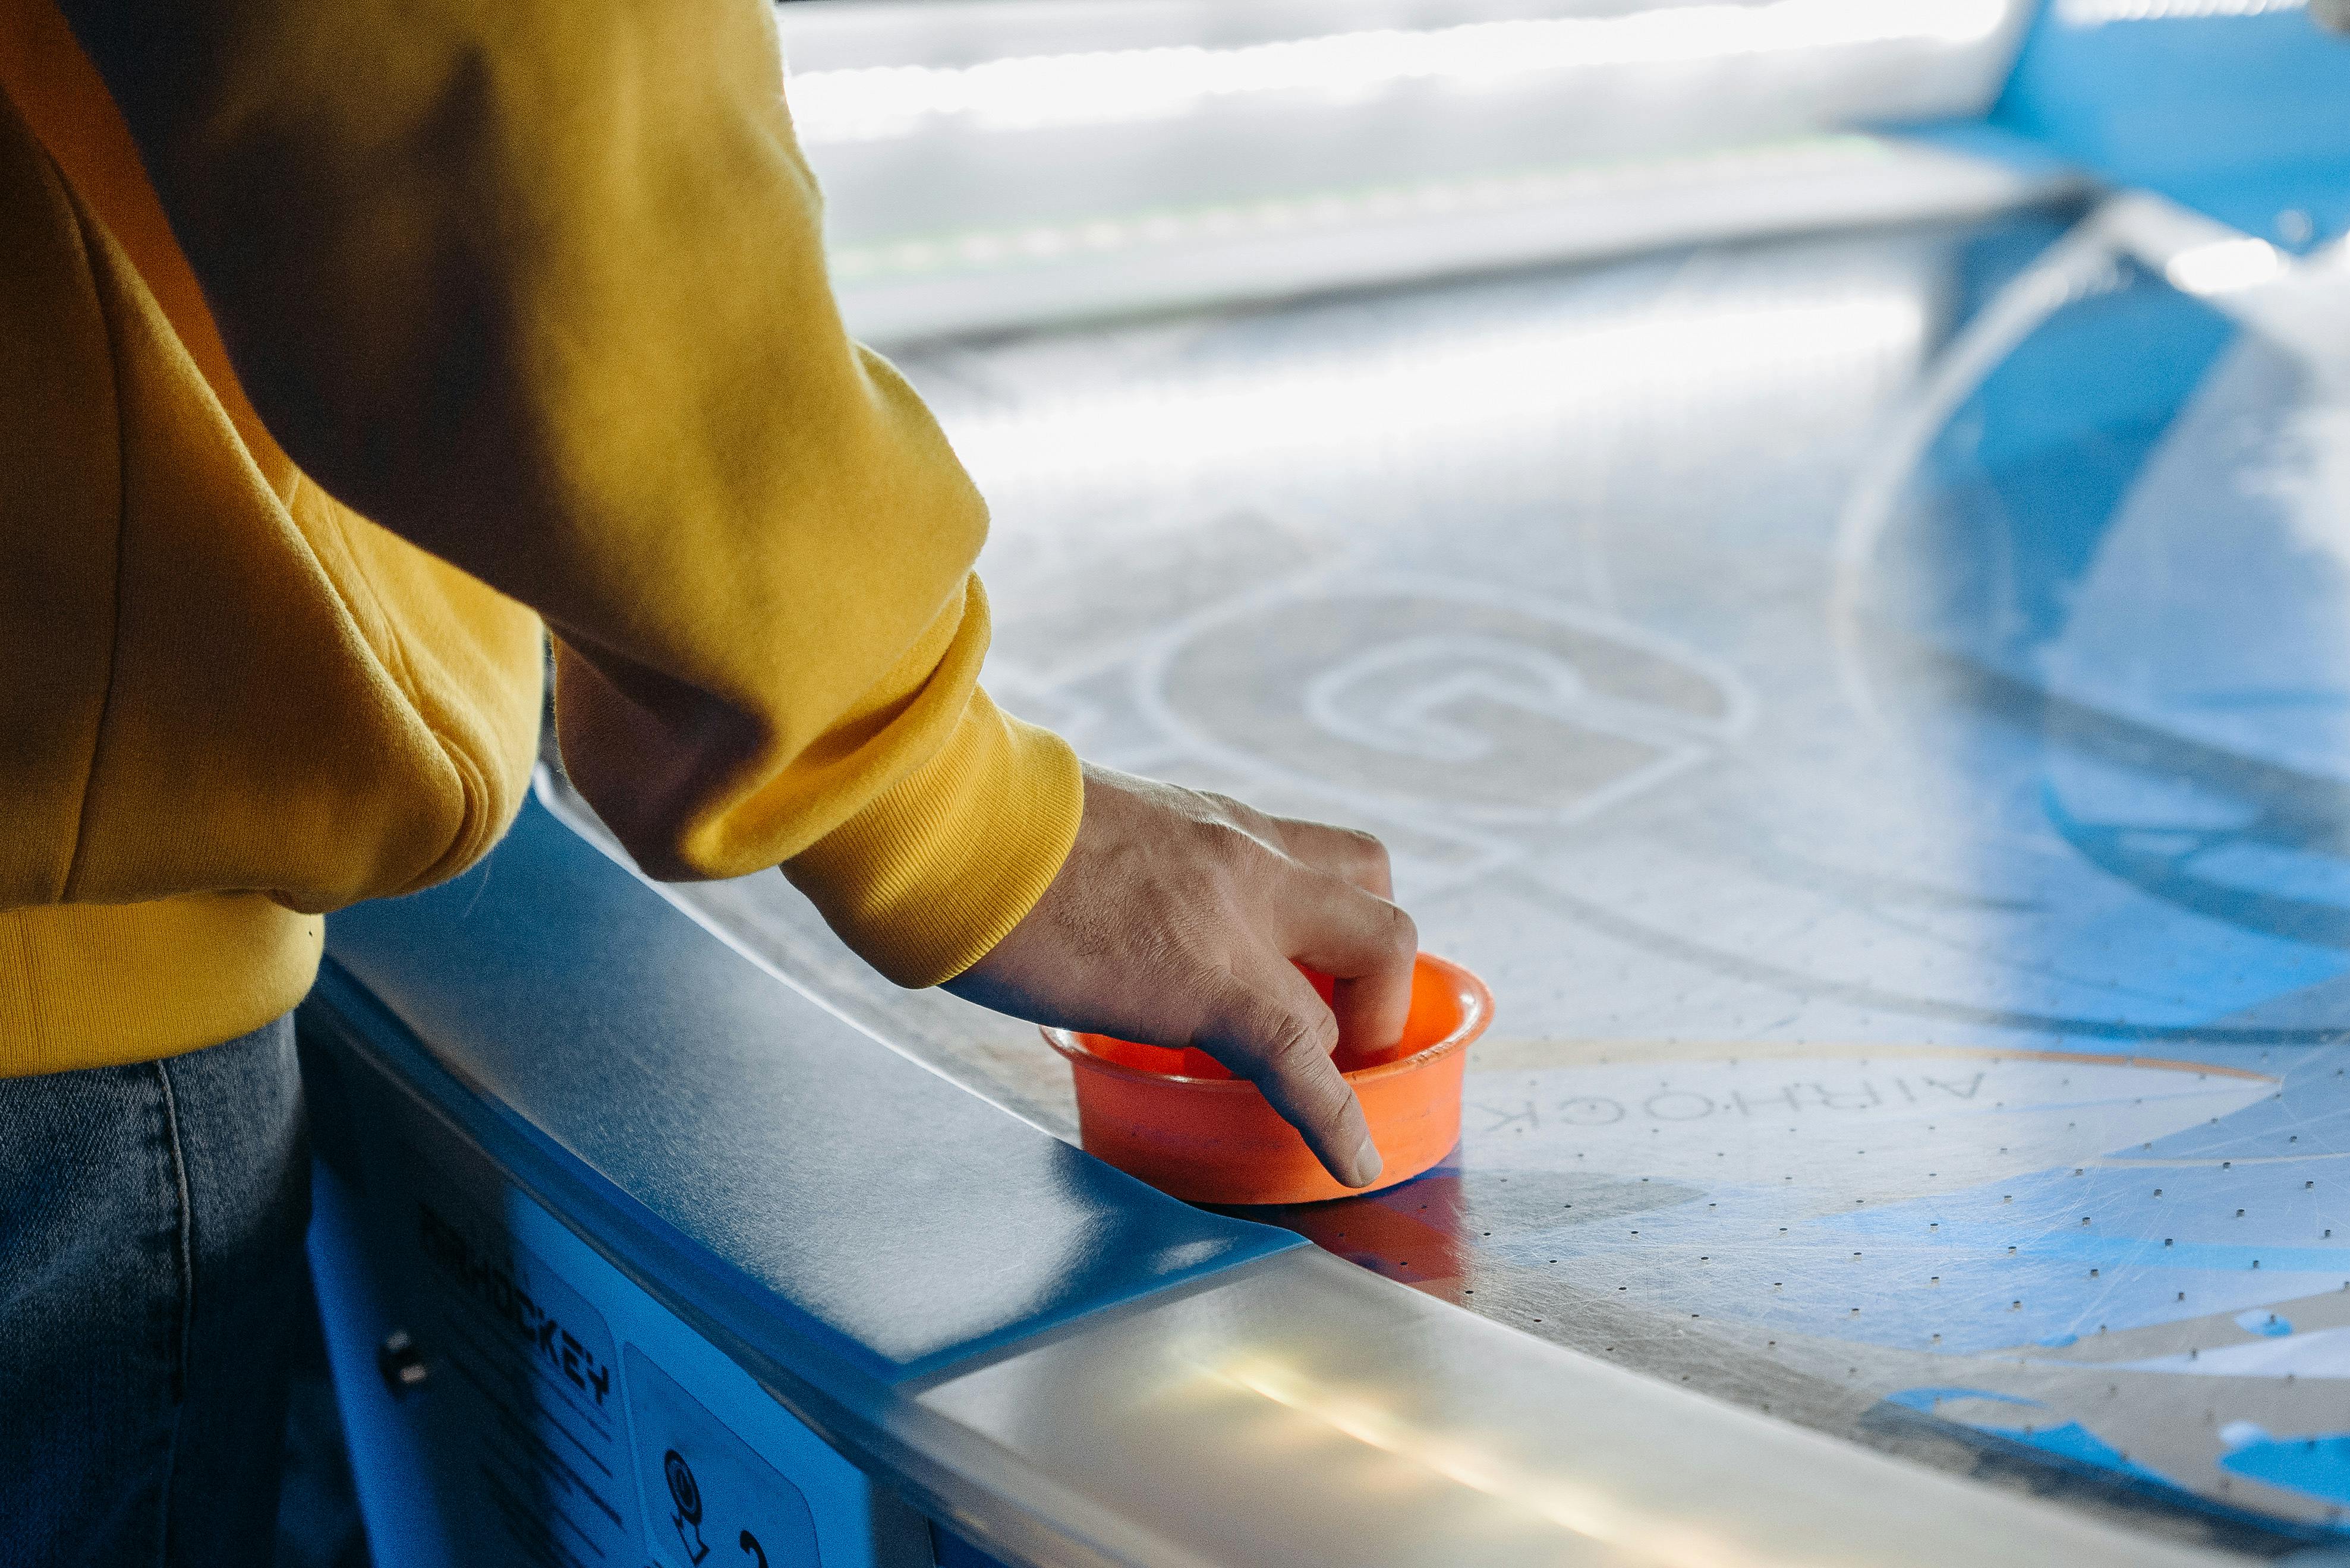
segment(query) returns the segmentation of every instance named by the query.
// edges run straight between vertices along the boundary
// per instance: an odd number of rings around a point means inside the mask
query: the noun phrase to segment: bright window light
[[[1434,219],[1744,181],[1815,177],[1880,167],[1888,160],[1885,144],[1873,137],[1816,137],[1748,147],[1338,192],[1312,192],[1249,201],[846,245],[832,251],[830,264],[837,281],[852,286],[1061,262],[1075,257],[1116,254],[1180,244],[1245,240],[1391,222]]]
[[[2165,266],[2165,277],[2175,287],[2187,294],[2204,296],[2233,293],[2276,280],[2288,271],[2288,261],[2275,247],[2257,238],[2246,237],[2210,242],[2180,251]]]
[[[800,136],[810,144],[877,140],[902,134],[942,116],[990,129],[1026,129],[1144,120],[1179,115],[1211,100],[1262,94],[1305,93],[1350,99],[1412,80],[1474,88],[1566,69],[1714,63],[1821,49],[1900,43],[1960,47],[1990,37],[2010,15],[2011,0],[1772,0],[1764,5],[1704,4],[1659,7],[1623,15],[1503,20],[1428,29],[1378,29],[1223,48],[1176,46],[1008,57],[961,67],[901,66],[817,70],[793,77],[789,90]]]
[[[2244,16],[2304,8],[2307,0],[2060,0],[2058,14],[2062,21],[2074,27],[2094,27],[2119,22]]]
[[[938,409],[951,442],[983,490],[1110,475],[1126,483],[1154,472],[1294,466],[1302,454],[1344,451],[1456,454],[1481,441],[1522,441],[1526,433],[1657,400],[1680,410],[1769,388],[1799,397],[1822,379],[1848,379],[1875,366],[1913,363],[1926,339],[1926,308],[1911,289],[1865,283],[1657,314],[1508,322],[1385,353],[1318,356],[1303,361],[1195,370],[1176,380],[1144,379],[1014,409]]]

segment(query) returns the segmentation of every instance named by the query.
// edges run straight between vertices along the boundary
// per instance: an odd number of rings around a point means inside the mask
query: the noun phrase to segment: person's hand
[[[985,957],[945,987],[959,997],[1030,1021],[1168,1047],[1196,1047],[1257,1086],[1340,1183],[1366,1187],[1382,1168],[1360,1106],[1331,1056],[1342,1037],[1354,1048],[1383,1049],[1399,1039],[1408,1012],[1417,935],[1412,919],[1393,903],[1386,850],[1367,834],[1265,815],[1227,798],[1087,765],[1083,822],[1067,861],[1035,909]],[[1297,962],[1336,977],[1334,1006],[1326,1006]]]

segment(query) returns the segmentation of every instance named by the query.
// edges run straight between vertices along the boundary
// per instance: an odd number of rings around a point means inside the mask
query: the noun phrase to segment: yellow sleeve
[[[889,365],[847,337],[824,270],[819,194],[793,138],[767,0],[68,0],[68,14],[123,109],[256,410],[295,462],[342,501],[542,613],[558,639],[558,726],[567,766],[588,797],[649,872],[664,877],[723,877],[781,864],[856,950],[901,983],[935,983],[980,958],[1041,896],[1073,841],[1083,795],[1075,758],[1059,740],[1002,715],[976,685],[989,626],[972,566],[985,534],[985,508],[926,410]]]

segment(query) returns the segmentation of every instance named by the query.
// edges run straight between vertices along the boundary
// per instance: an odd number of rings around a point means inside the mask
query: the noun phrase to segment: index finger
[[[1376,1180],[1383,1166],[1360,1105],[1332,1058],[1337,1037],[1336,1020],[1294,966],[1275,959],[1264,974],[1230,977],[1221,996],[1212,1001],[1194,1044],[1255,1085],[1276,1112],[1296,1130],[1332,1177],[1347,1187],[1362,1188]]]
[[[1416,924],[1399,907],[1333,875],[1302,871],[1279,888],[1278,925],[1288,957],[1334,978],[1332,1003],[1342,1047],[1357,1052],[1384,1051],[1399,1043],[1409,1017],[1418,946]]]

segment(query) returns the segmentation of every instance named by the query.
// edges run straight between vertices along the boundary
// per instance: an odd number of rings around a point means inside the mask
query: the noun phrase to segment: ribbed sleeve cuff
[[[1033,909],[1066,859],[1082,815],[1083,786],[1078,760],[1060,737],[1003,713],[983,691],[974,690],[958,726],[940,753],[782,868],[818,908],[833,929],[867,961],[900,986],[927,987],[952,979],[985,955]]]

